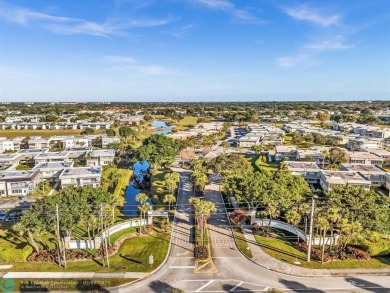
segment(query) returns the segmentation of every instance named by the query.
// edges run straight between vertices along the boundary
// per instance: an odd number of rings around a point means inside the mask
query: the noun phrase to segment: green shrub
[[[27,245],[25,247],[21,249],[13,248],[14,247],[2,248],[0,246],[0,262],[12,263],[13,262],[25,262],[28,256],[33,253],[33,250],[31,246]]]
[[[173,288],[171,289],[170,289],[169,293],[184,293],[186,292],[182,290],[177,288]]]

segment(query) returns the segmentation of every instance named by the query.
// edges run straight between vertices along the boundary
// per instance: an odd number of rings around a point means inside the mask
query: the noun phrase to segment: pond
[[[138,216],[138,210],[139,202],[135,200],[135,198],[141,191],[142,190],[136,188],[135,185],[135,180],[131,179],[130,183],[126,190],[125,195],[125,201],[124,206],[122,211],[123,215],[133,217]],[[149,166],[148,162],[138,162],[133,165],[133,171],[134,177],[137,177],[140,181],[143,178],[142,173],[146,172],[149,168]],[[152,204],[151,199],[147,201],[151,204]]]
[[[151,125],[152,127],[161,128],[166,128],[170,126],[164,121],[156,120],[155,120],[154,120]]]
[[[157,128],[161,128],[161,130],[157,130],[156,134],[167,134],[172,133],[172,130],[170,125],[164,121],[154,120],[151,126]]]

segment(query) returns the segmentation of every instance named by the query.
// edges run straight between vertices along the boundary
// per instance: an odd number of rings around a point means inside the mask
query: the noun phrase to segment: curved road
[[[390,277],[386,276],[342,277],[299,277],[289,276],[265,269],[253,263],[244,257],[236,248],[228,222],[226,213],[219,190],[218,177],[211,177],[211,184],[206,187],[206,198],[216,203],[218,210],[209,220],[210,235],[212,244],[213,263],[219,271],[215,273],[194,273],[193,243],[192,234],[193,224],[192,209],[187,204],[188,198],[192,195],[189,179],[190,172],[181,169],[177,169],[181,176],[180,188],[178,198],[176,216],[173,224],[172,247],[166,263],[154,274],[136,283],[118,288],[119,292],[145,293],[150,292],[168,292],[172,288],[179,288],[187,292],[263,292],[271,288],[276,288],[288,292],[313,292],[317,293],[326,292],[365,292],[390,293]]]

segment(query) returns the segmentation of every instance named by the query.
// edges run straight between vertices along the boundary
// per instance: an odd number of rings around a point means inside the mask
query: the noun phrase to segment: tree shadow
[[[233,288],[234,290],[234,292],[240,292],[249,293],[253,293],[255,292],[242,286],[237,286],[229,284],[224,284],[223,283],[222,288],[225,292],[233,292]]]
[[[390,292],[390,286],[388,287],[387,288],[377,284],[361,279],[353,277],[347,277],[344,279],[354,286],[363,290],[377,293],[381,293]]]
[[[298,282],[294,281],[286,280],[282,279],[278,281],[283,284],[289,289],[293,292],[299,292],[306,291],[312,293],[324,293],[326,292],[315,288],[308,287]]]
[[[120,257],[132,262],[139,264],[142,264],[142,262],[134,259],[129,256],[130,255],[125,255],[119,254]]]
[[[36,283],[32,281],[24,281],[24,282],[20,284],[19,291],[22,292],[49,292],[49,289],[43,286],[41,285],[43,284]]]
[[[156,280],[158,281],[153,281],[148,285],[153,291],[154,292],[160,293],[164,292],[168,292],[172,289],[174,289],[173,287],[168,284],[164,282],[160,281]]]

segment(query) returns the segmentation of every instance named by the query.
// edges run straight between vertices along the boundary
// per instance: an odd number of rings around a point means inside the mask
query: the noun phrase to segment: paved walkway
[[[242,231],[244,235],[249,247],[252,254],[252,261],[261,266],[268,269],[279,272],[291,275],[300,276],[334,276],[367,275],[390,275],[390,269],[366,269],[362,268],[358,269],[310,269],[297,266],[293,265],[287,263],[276,259],[264,252],[255,239],[255,238],[249,225],[242,225]]]
[[[105,273],[85,272],[10,272],[4,274],[2,278],[25,279],[82,279],[87,278],[85,279],[96,278],[117,278],[115,279],[132,278],[137,279],[146,277],[150,273],[134,272],[124,272],[120,273],[120,272]]]

